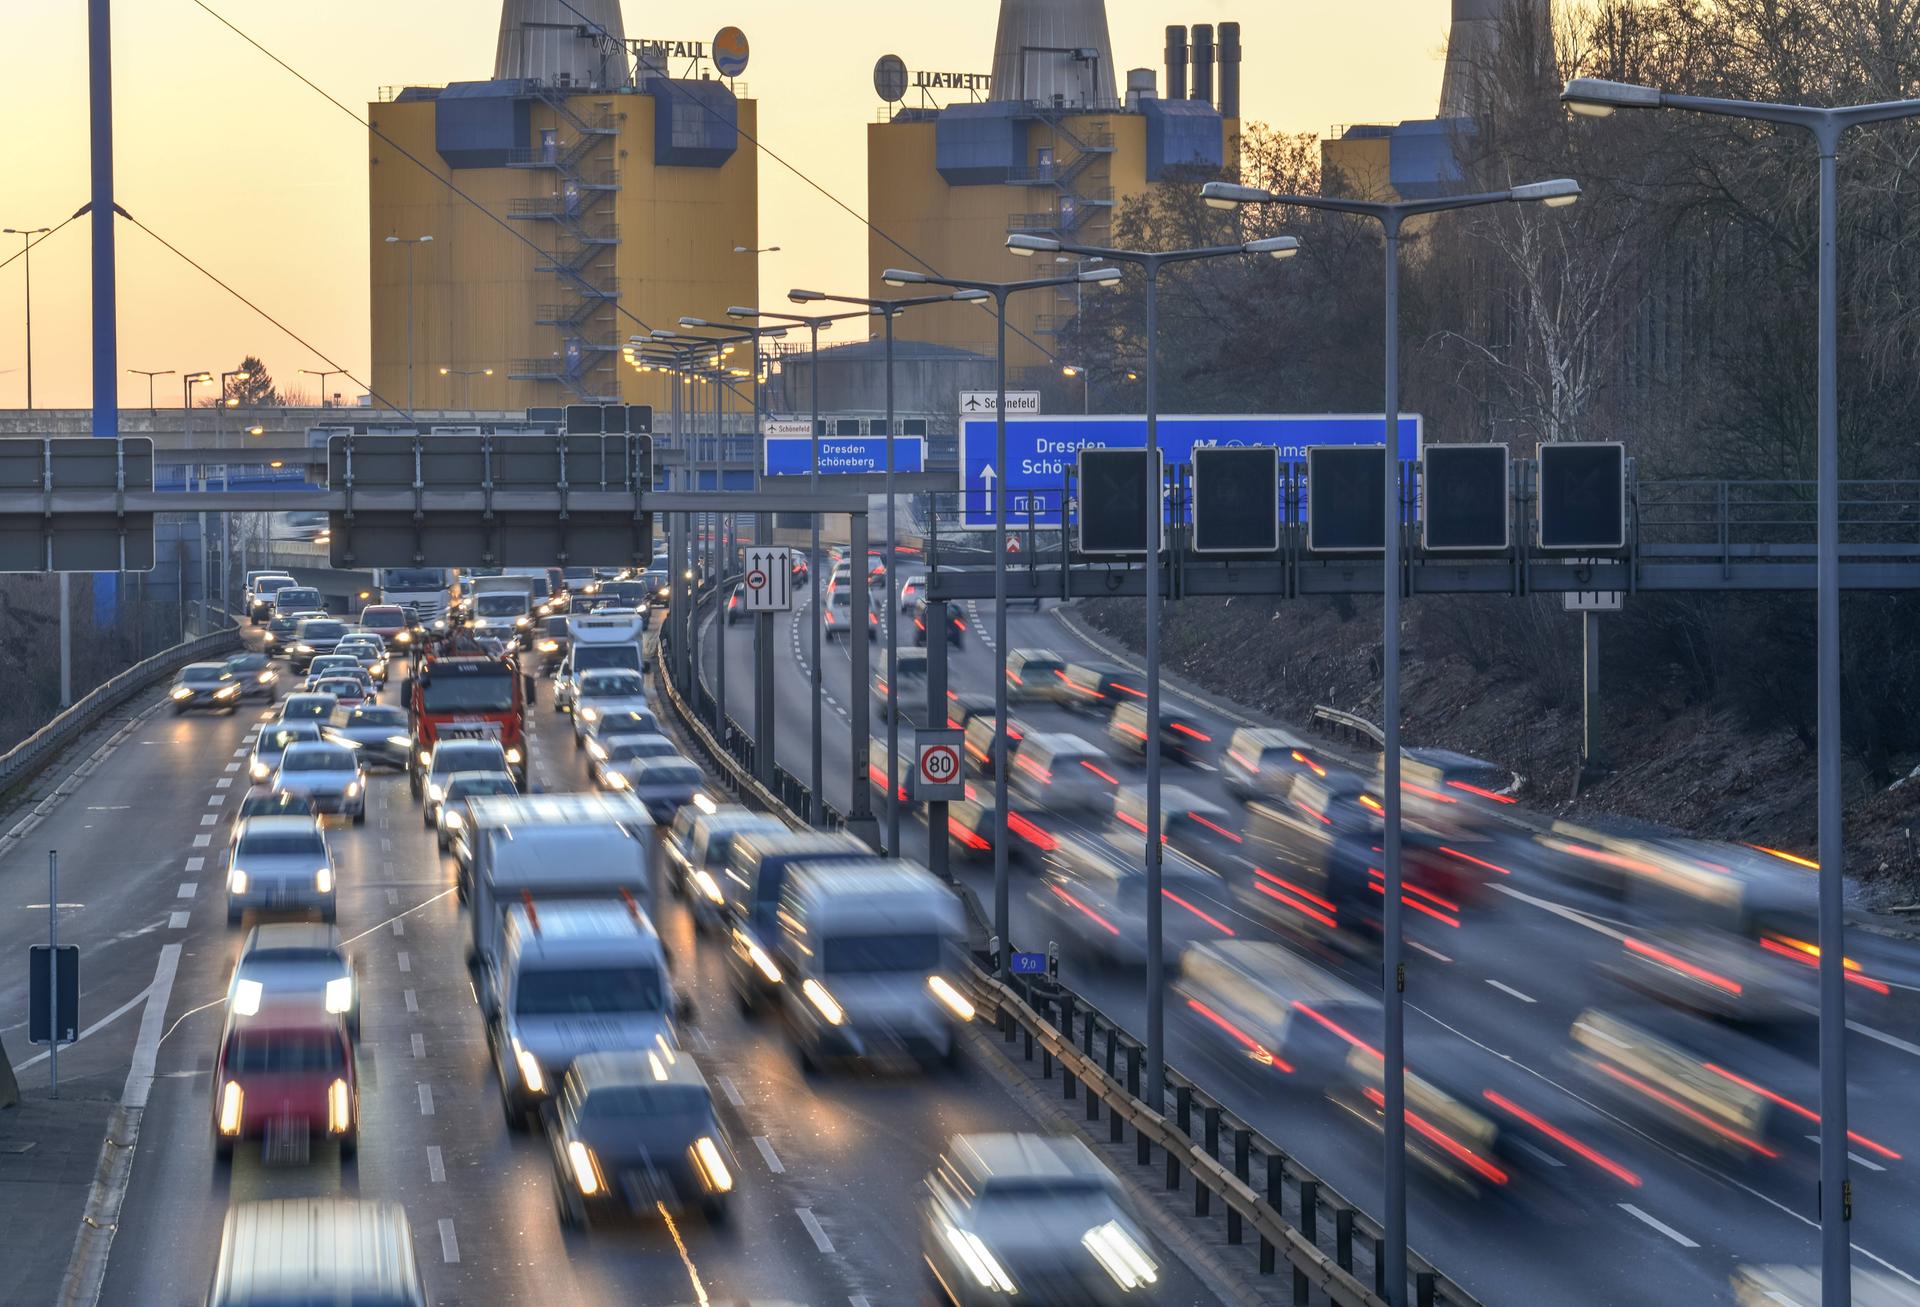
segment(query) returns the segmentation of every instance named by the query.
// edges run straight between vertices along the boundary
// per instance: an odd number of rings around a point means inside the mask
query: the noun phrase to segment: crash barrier
[[[188,663],[204,658],[234,652],[241,647],[239,628],[230,626],[165,649],[133,665],[96,687],[0,757],[0,793],[10,789],[31,777],[109,713]]]
[[[1316,728],[1334,736],[1355,742],[1370,741],[1376,748],[1384,746],[1384,732],[1380,726],[1358,715],[1325,705],[1316,705],[1312,714],[1312,723]]]
[[[1192,1180],[1195,1218],[1213,1217],[1217,1204],[1230,1247],[1256,1238],[1259,1274],[1280,1274],[1279,1261],[1286,1261],[1293,1304],[1329,1302],[1339,1307],[1383,1307],[1387,1301],[1382,1227],[1331,1187],[1169,1065],[1165,1077],[1173,1108],[1172,1120],[1141,1098],[1145,1046],[1089,1003],[1049,978],[1016,978],[1016,988],[977,968],[967,976],[980,1019],[996,1028],[1008,1045],[1020,1042],[1025,1062],[1040,1057],[1042,1080],[1052,1081],[1057,1068],[1064,1101],[1085,1100],[1085,1126],[1090,1130],[1105,1109],[1109,1143],[1121,1144],[1132,1127],[1137,1165],[1151,1167],[1158,1148],[1168,1191],[1181,1189],[1184,1175]],[[1477,1300],[1411,1250],[1408,1259],[1416,1307],[1478,1307]]]

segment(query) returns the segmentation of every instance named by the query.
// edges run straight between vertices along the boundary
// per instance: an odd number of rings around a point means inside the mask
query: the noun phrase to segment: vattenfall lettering
[[[640,39],[636,43],[641,53],[671,58],[703,59],[707,57],[706,43],[701,41],[666,40],[662,39]]]
[[[919,89],[948,89],[972,91],[991,91],[991,74],[978,73],[917,71],[913,75],[913,85]]]

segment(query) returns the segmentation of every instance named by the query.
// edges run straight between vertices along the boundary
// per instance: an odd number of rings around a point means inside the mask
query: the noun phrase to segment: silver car
[[[277,923],[254,927],[248,934],[228,988],[229,1015],[254,1016],[266,1005],[299,1005],[344,1018],[350,1036],[357,1041],[360,1031],[359,987],[352,965],[347,959],[339,930],[331,924]]]
[[[629,669],[607,668],[587,670],[578,676],[574,699],[574,722],[576,746],[582,746],[588,734],[597,732],[596,725],[603,716],[625,710],[651,711],[645,695],[645,682],[640,673]]]
[[[681,806],[691,803],[704,786],[705,776],[697,765],[681,757],[633,760],[624,770],[607,773],[607,788],[618,791],[629,792],[642,803],[657,824],[666,825]]]
[[[249,763],[249,779],[256,784],[268,784],[278,769],[285,750],[296,743],[317,743],[323,740],[324,723],[317,720],[298,720],[269,723],[263,727],[258,736]]]
[[[316,818],[303,816],[251,817],[241,824],[230,847],[227,875],[227,924],[239,925],[247,911],[319,915],[324,922],[335,920],[336,889],[334,864]]]
[[[361,669],[365,671],[375,683],[384,685],[388,678],[388,666],[389,656],[381,636],[370,632],[354,632],[342,639],[335,649],[336,655],[352,655]]]
[[[608,735],[604,731],[586,743],[591,781],[596,785],[607,788],[623,789],[626,785],[612,781],[611,776],[629,772],[633,763],[645,759],[682,757],[671,739],[658,733],[627,733]]]
[[[450,849],[454,834],[465,829],[467,800],[476,797],[517,795],[520,791],[511,774],[503,771],[453,772],[445,777],[442,800],[435,806],[435,822],[438,846],[442,851]]]
[[[312,801],[317,812],[349,815],[357,826],[365,823],[365,774],[352,748],[342,744],[301,742],[287,746],[272,782],[274,791],[304,795]]]
[[[1118,1181],[1078,1137],[1008,1133],[954,1136],[927,1182],[929,1193],[922,1212],[922,1249],[926,1262],[948,1297],[961,1307],[1019,1299],[1048,1303],[1100,1305],[1152,1300],[1160,1271],[1149,1242],[1126,1203]]]

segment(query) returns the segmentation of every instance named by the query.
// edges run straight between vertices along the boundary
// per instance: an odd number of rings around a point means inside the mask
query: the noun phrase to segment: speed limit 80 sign
[[[961,762],[962,732],[950,729],[919,729],[914,733],[915,765],[914,784],[916,798],[922,801],[944,801],[964,798],[964,782]]]

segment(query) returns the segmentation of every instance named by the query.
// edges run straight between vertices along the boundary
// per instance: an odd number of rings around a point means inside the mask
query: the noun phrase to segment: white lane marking
[[[1427,946],[1416,939],[1409,937],[1406,941],[1408,945],[1442,963],[1451,963],[1453,958]]]
[[[410,972],[411,968],[410,955],[404,951],[397,952],[397,964],[398,970],[404,973]]]
[[[435,1183],[445,1183],[445,1176],[442,1149],[438,1146],[427,1146],[426,1151],[430,1182]]]
[[[730,1077],[726,1075],[722,1075],[717,1078],[721,1088],[728,1101],[736,1108],[741,1108],[745,1106],[744,1099]]]
[[[206,859],[201,856],[190,856],[186,861],[184,869],[189,872],[196,872],[200,871],[204,868]]]
[[[1676,1242],[1684,1248],[1697,1248],[1699,1245],[1670,1226],[1650,1215],[1633,1204],[1624,1202],[1617,1205],[1622,1210]]]
[[[224,765],[223,770],[228,773],[239,772],[241,763],[236,762],[230,762]]]
[[[199,823],[202,827],[208,827],[216,825],[219,820],[218,814],[209,813],[201,816]]]
[[[419,1010],[415,989],[406,989],[403,994],[406,1011],[417,1014]]]
[[[1514,1146],[1527,1153],[1538,1162],[1543,1165],[1555,1168],[1563,1168],[1565,1164],[1558,1158],[1554,1157],[1529,1143],[1523,1138],[1516,1137],[1511,1140]]]
[[[197,892],[197,882],[181,882],[177,890],[176,898],[193,898]]]
[[[453,1264],[460,1262],[459,1247],[453,1220],[449,1218],[439,1218],[438,1229],[444,1263]]]
[[[794,1210],[820,1252],[824,1255],[831,1256],[835,1254],[834,1245],[810,1207],[798,1207]]]
[[[212,807],[223,806],[226,795],[222,793],[215,793],[208,798],[207,802],[207,806]]]
[[[190,912],[176,911],[169,914],[168,929],[186,929],[189,923]]]
[[[388,888],[386,892],[389,905],[395,905],[398,901],[398,891],[394,888]]]
[[[417,1084],[420,1114],[426,1116],[435,1116],[433,1095],[430,1085],[422,1082]]]
[[[215,788],[223,790],[229,788],[233,783],[231,777],[223,776],[215,780]]]
[[[710,1053],[714,1050],[710,1039],[706,1036],[705,1032],[696,1026],[691,1031],[694,1043],[699,1051]]]
[[[236,759],[245,758],[249,754],[250,750],[244,747],[234,750],[231,756]],[[149,741],[143,743],[164,743],[161,741]]]
[[[1508,896],[1536,907],[1622,943],[1626,938],[1625,934],[1600,923],[1584,912],[1535,896],[1503,883],[1494,883],[1491,888]]]
[[[198,848],[205,848],[210,847],[212,837],[208,834],[200,834],[193,837],[192,846]]]
[[[1887,1168],[1882,1165],[1853,1152],[1849,1151],[1848,1156],[1852,1162],[1874,1172],[1884,1172]],[[1818,1134],[1808,1134],[1803,1137],[1817,1146],[1820,1142]]]
[[[381,837],[381,847],[383,852],[391,852],[392,844],[390,837]]]
[[[180,944],[168,944],[161,948],[154,978],[145,994],[147,1004],[139,1030],[122,1098],[122,1105],[130,1109],[145,1108],[154,1077],[154,1069],[165,1016],[181,953]],[[80,1037],[84,1038],[90,1031],[82,1031]]]
[[[1847,1020],[1848,1029],[1876,1040],[1889,1046],[1914,1056],[1920,1057],[1920,1046],[1909,1042],[1854,1020]]]
[[[1537,1003],[1536,999],[1496,979],[1486,978],[1485,983],[1498,990],[1527,1004]]]
[[[411,1037],[412,1056],[416,1058],[423,1058],[425,1054],[425,1044],[424,1035],[415,1032]]]
[[[402,936],[405,934],[404,925],[404,919],[396,917],[392,923],[392,933],[396,936]]]
[[[785,1169],[768,1139],[763,1136],[753,1136],[754,1142],[769,1170],[775,1174],[783,1174]]]

